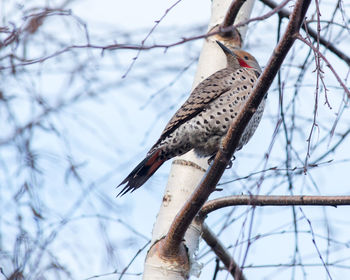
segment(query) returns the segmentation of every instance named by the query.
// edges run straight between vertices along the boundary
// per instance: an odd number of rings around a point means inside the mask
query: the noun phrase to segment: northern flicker
[[[149,151],[144,159],[122,182],[118,187],[126,183],[126,185],[118,195],[123,195],[130,191],[134,191],[145,183],[166,160],[183,154],[193,149],[196,154],[201,157],[214,156],[217,152],[224,137],[230,125],[234,120],[242,106],[251,92],[261,72],[261,68],[255,58],[245,51],[238,49],[230,49],[218,41],[217,42],[222,49],[227,57],[227,67],[216,72],[201,82],[193,91],[189,97],[167,124],[159,139]],[[261,119],[264,108],[265,99],[264,99],[248,124],[240,140],[237,150],[242,148],[249,140],[254,133]]]

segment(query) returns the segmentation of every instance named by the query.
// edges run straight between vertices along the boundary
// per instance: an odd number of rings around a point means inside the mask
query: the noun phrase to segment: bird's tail
[[[118,186],[118,187],[126,183],[126,185],[120,192],[117,196],[121,196],[125,194],[130,191],[130,193],[134,191],[145,183],[156,171],[164,162],[165,160],[159,158],[161,150],[159,149],[149,155],[139,164],[134,169]]]

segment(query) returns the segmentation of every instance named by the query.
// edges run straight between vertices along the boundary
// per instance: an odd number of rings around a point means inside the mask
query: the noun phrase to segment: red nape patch
[[[252,68],[252,67],[248,65],[245,61],[240,58],[238,58],[238,59],[240,66],[248,68]]]

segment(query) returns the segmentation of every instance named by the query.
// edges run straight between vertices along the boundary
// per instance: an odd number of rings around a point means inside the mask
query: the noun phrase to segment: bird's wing
[[[168,123],[165,128],[156,144],[153,146],[151,150],[183,123],[192,118],[198,114],[211,102],[226,92],[231,88],[228,82],[226,85],[223,81],[227,78],[233,73],[227,69],[222,69],[213,74],[201,82],[193,91],[189,97],[182,106],[181,106]]]

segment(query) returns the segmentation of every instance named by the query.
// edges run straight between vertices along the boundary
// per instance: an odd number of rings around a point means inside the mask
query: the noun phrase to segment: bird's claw
[[[232,167],[233,163],[234,159],[235,161],[235,156],[233,156],[231,160],[229,162],[226,168],[226,169],[230,169]]]
[[[230,169],[232,167],[233,163],[234,160],[236,159],[235,156],[232,156],[232,158],[229,162],[226,168],[226,169]],[[215,158],[216,154],[213,154],[208,160],[208,165],[211,165],[213,162]]]
[[[213,162],[215,158],[216,154],[216,153],[212,155],[211,155],[207,162],[208,162],[208,165],[211,165]]]

